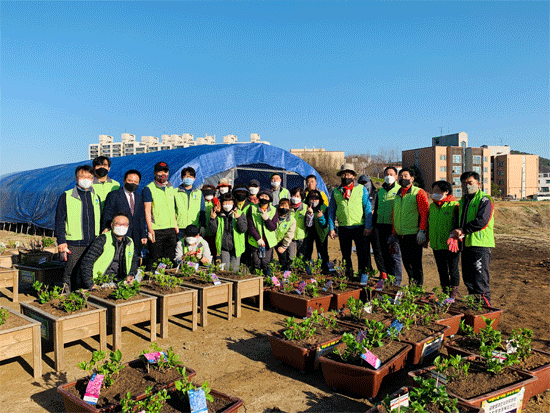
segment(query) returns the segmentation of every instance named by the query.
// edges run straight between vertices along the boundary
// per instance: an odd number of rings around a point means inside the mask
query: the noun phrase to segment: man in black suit
[[[138,170],[129,170],[125,173],[123,185],[120,189],[111,192],[107,195],[103,212],[102,223],[103,232],[108,231],[111,227],[111,222],[116,213],[122,212],[126,214],[130,220],[129,228],[127,234],[134,241],[135,254],[138,255],[143,245],[147,244],[147,228],[145,218],[144,206],[141,195],[137,190],[142,176]]]

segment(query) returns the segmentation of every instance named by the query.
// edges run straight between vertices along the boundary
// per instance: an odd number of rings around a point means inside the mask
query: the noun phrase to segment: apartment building
[[[504,154],[495,156],[491,158],[493,182],[499,187],[501,197],[512,197],[518,199],[526,198],[538,194],[540,181],[539,174],[539,155],[513,154]]]
[[[550,196],[550,173],[542,172],[543,173],[539,173],[538,180],[538,195],[543,196]]]

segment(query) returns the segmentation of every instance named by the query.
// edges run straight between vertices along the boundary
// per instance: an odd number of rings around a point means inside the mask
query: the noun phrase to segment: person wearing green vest
[[[216,204],[219,204],[219,200],[216,196],[215,198],[216,190],[215,186],[211,185],[203,185],[201,189],[202,194],[204,199],[204,211],[205,219],[209,219],[212,210]],[[216,233],[211,232],[207,220],[204,232],[203,237],[209,245],[211,252],[216,252],[216,246],[215,242],[216,238]]]
[[[429,207],[428,224],[428,237],[434,256],[438,271],[441,286],[443,291],[448,293],[452,299],[457,297],[460,280],[460,276],[458,267],[460,255],[458,251],[450,251],[447,243],[450,233],[458,224],[458,203],[452,194],[452,185],[446,180],[437,181],[432,184],[432,202]]]
[[[201,190],[193,188],[196,176],[196,172],[194,168],[190,167],[185,167],[181,172],[182,183],[178,187],[175,193],[176,216],[178,229],[184,230],[189,225],[194,225],[200,228],[204,228],[200,233],[205,234],[206,225],[205,212],[205,201]],[[183,231],[179,234],[178,238],[183,237]]]
[[[322,269],[327,272],[329,259],[328,250],[328,206],[322,200],[322,193],[317,190],[310,190],[306,198],[305,202],[308,206],[305,219],[307,236],[304,257],[305,261],[310,261],[313,252],[314,242],[316,247],[317,253],[320,257],[322,262]]]
[[[293,240],[289,248],[289,257],[291,260],[298,256],[303,256],[305,251],[305,239],[307,235],[305,221],[305,217],[307,210],[307,206],[302,201],[305,197],[305,190],[301,187],[295,187],[290,192],[290,207],[296,221],[296,228]]]
[[[269,267],[273,257],[273,249],[277,243],[276,231],[278,220],[278,215],[276,210],[272,204],[273,198],[270,191],[260,191],[258,195],[259,204],[250,206],[246,214],[248,223],[248,242],[251,248],[252,268],[252,272],[258,269],[263,271],[267,275]]]
[[[352,248],[352,242],[355,242],[359,271],[361,282],[367,284],[367,255],[365,238],[372,233],[372,210],[368,190],[363,186],[355,182],[356,173],[353,164],[344,164],[337,174],[341,180],[341,185],[334,189],[329,205],[329,234],[332,240],[336,238],[335,223],[338,219],[338,234],[343,261],[345,261],[347,277],[351,279],[354,275],[351,258]]]
[[[179,263],[186,260],[190,257],[195,257],[203,265],[207,266],[211,264],[213,258],[208,244],[200,235],[199,228],[194,225],[189,225],[182,232],[184,233],[184,237],[177,242],[175,262]]]
[[[295,235],[296,227],[296,221],[295,214],[291,211],[290,202],[286,197],[279,200],[279,204],[277,208],[278,219],[276,233],[277,242],[276,249],[280,265],[282,270],[286,271],[290,270],[291,259],[290,254],[290,245],[291,247]]]
[[[290,195],[289,190],[281,186],[282,184],[282,175],[277,172],[272,174],[270,178],[271,182],[271,189],[272,203],[275,208],[278,204],[281,198],[285,198],[289,199]]]
[[[373,221],[375,226],[378,231],[382,256],[382,267],[377,268],[383,278],[388,274],[393,275],[396,279],[396,284],[400,286],[402,278],[402,261],[401,252],[398,242],[392,238],[393,224],[393,210],[395,197],[399,191],[401,187],[396,181],[398,176],[397,168],[393,166],[389,166],[384,169],[384,182],[378,191],[373,214]]]
[[[247,225],[247,221],[245,213],[238,209],[232,194],[226,193],[220,197],[220,203],[214,206],[210,213],[209,230],[215,234],[215,245],[217,253],[225,267],[226,271],[238,271],[240,264],[240,258],[245,250]]]
[[[174,261],[178,229],[176,220],[175,199],[175,190],[168,180],[169,172],[169,166],[164,162],[158,162],[154,167],[154,181],[148,184],[142,191],[142,198],[144,203],[145,215],[148,233],[149,245],[149,257],[147,261],[147,269],[150,270],[154,262],[158,262],[162,258],[167,258]]]
[[[111,230],[98,236],[92,243],[84,255],[81,266],[82,282],[83,288],[90,289],[96,286],[96,281],[98,274],[107,274],[112,276],[114,282],[126,281],[128,283],[132,282],[137,271],[138,265],[138,259],[134,249],[134,244],[131,238],[126,235],[129,227],[130,221],[128,216],[124,213],[116,213],[113,217],[111,223]]]
[[[96,194],[100,199],[101,209],[102,211],[103,209],[107,195],[111,192],[120,188],[120,183],[108,177],[108,174],[111,168],[111,161],[109,157],[103,156],[98,156],[93,160],[92,164],[94,171],[93,187]]]
[[[75,171],[76,186],[62,193],[57,202],[55,220],[55,234],[62,260],[67,261],[64,271],[63,282],[71,289],[77,289],[80,283],[79,274],[80,261],[84,252],[100,233],[100,218],[101,214],[99,197],[95,193],[92,186],[94,169],[89,165],[79,165]]]
[[[402,168],[398,174],[399,180],[398,182],[401,187],[394,200],[393,217],[393,227],[392,244],[395,245],[395,238],[399,242],[399,246],[402,254],[403,264],[409,278],[409,284],[415,283],[420,286],[423,284],[423,273],[422,260],[423,248],[427,246],[427,236],[426,232],[428,223],[428,214],[429,204],[426,192],[422,189],[413,185],[415,178],[411,169],[407,168]]]
[[[491,253],[491,248],[495,247],[495,242],[493,229],[494,225],[494,204],[490,196],[480,189],[480,175],[474,171],[468,171],[461,174],[462,194],[459,204],[459,226],[450,233],[451,238],[462,240],[462,275],[469,294],[479,295],[483,303],[490,306],[490,279],[489,268]]]

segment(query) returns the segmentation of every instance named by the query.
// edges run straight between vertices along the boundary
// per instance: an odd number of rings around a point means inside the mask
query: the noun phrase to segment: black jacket
[[[147,229],[144,210],[144,204],[141,195],[138,191],[134,191],[134,201],[135,199],[134,215],[132,216],[129,204],[125,194],[124,187],[111,192],[107,195],[102,216],[102,222],[101,226],[102,230],[107,229],[111,230],[111,222],[114,215],[119,212],[124,212],[130,217],[130,223],[127,235],[129,237],[134,241],[136,250],[141,244],[140,239],[147,238]]]

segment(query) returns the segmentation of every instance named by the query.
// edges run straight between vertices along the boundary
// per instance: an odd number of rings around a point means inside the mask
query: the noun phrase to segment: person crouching
[[[194,225],[188,225],[185,230],[185,235],[184,239],[179,240],[177,244],[175,261],[178,263],[191,257],[195,257],[201,265],[209,265],[212,260],[211,252],[207,242],[200,236],[198,227]]]

